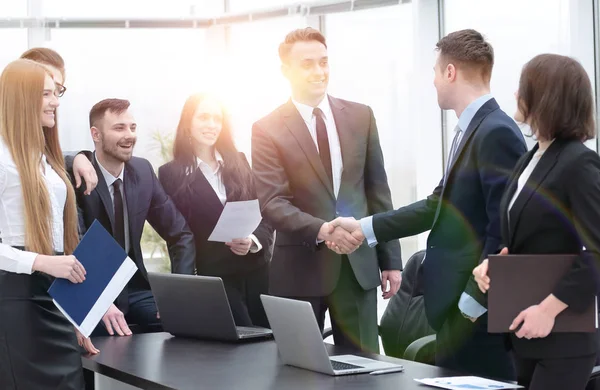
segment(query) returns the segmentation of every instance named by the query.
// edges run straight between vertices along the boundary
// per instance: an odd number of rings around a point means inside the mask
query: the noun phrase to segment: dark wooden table
[[[368,374],[334,377],[284,365],[279,358],[275,341],[248,342],[236,344],[204,341],[174,337],[167,333],[151,333],[122,337],[99,337],[93,339],[94,344],[101,351],[100,355],[83,357],[84,368],[136,387],[147,389],[236,389],[255,390],[277,389],[294,390],[319,389],[326,390],[331,389],[408,390],[429,388],[416,383],[413,378],[449,376],[458,374],[437,367],[376,355],[362,355],[376,359],[402,364],[405,368],[405,372],[373,376]],[[347,353],[347,351],[331,345],[327,345],[330,355]]]

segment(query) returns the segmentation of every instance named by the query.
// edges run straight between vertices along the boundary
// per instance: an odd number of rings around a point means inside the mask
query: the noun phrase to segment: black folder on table
[[[488,296],[488,333],[508,333],[511,324],[521,311],[533,305],[538,304],[551,294],[558,282],[569,270],[577,257],[576,255],[490,255],[488,274],[491,280]],[[590,307],[584,312],[579,314],[568,307],[556,317],[553,332],[595,332],[597,327],[598,313],[595,297],[590,297]]]

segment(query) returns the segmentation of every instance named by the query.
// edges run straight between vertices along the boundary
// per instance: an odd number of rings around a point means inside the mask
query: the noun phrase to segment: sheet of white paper
[[[115,274],[87,315],[80,326],[76,323],[56,301],[53,302],[57,307],[74,326],[87,338],[96,327],[110,306],[118,296],[125,286],[136,272],[137,267],[131,259],[127,257]]]
[[[218,242],[230,242],[234,239],[239,238],[246,238],[255,231],[262,219],[258,200],[230,202],[226,202],[223,211],[215,227],[208,240]]]
[[[524,387],[515,384],[495,381],[473,376],[466,376],[462,377],[429,378],[415,379],[418,382],[427,385],[440,388],[452,390],[492,390],[513,389],[522,388]]]

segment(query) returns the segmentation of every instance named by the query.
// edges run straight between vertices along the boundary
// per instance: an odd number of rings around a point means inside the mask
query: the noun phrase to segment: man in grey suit
[[[277,232],[270,274],[270,294],[309,301],[322,330],[326,309],[330,312],[335,343],[359,350],[378,352],[377,304],[376,287],[381,285],[384,298],[391,298],[400,287],[402,265],[399,242],[391,241],[370,249],[341,228],[335,228],[328,222],[339,216],[352,216],[356,218],[393,209],[376,125],[372,110],[368,106],[327,96],[329,69],[325,37],[315,29],[307,28],[290,32],[279,48],[283,74],[290,82],[293,98],[254,124],[252,136],[252,157],[257,189],[263,215]],[[340,255],[327,249],[325,241],[335,242],[352,254]]]

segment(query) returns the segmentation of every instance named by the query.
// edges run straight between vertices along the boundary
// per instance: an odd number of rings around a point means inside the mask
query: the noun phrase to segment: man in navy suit
[[[146,220],[166,242],[171,260],[172,273],[195,274],[195,248],[193,236],[184,218],[162,188],[149,161],[131,155],[137,139],[136,130],[138,125],[129,109],[130,102],[122,99],[105,99],[94,105],[89,113],[90,130],[95,147],[94,153],[84,152],[91,161],[99,177],[98,184],[87,197],[83,195],[87,190],[84,184],[76,190],[80,229],[83,234],[97,219],[126,251],[138,269],[132,278],[102,319],[102,325],[98,325],[91,335],[131,335],[128,324],[136,324],[141,332],[161,330],[160,317],[149,284],[141,247],[141,238]],[[66,166],[70,169],[70,159]]]
[[[498,251],[501,243],[499,205],[507,181],[517,161],[527,150],[522,134],[514,121],[502,111],[490,93],[490,81],[494,58],[493,47],[475,30],[463,30],[449,34],[437,43],[438,56],[435,68],[435,84],[440,109],[455,111],[458,121],[444,176],[431,195],[425,199],[393,211],[382,213],[356,221],[349,219],[338,219],[334,224],[345,228],[361,239],[366,239],[372,245],[430,230],[421,277],[424,290],[425,309],[428,320],[437,333],[436,350],[436,364],[462,372],[497,378],[515,379],[514,365],[506,345],[504,335],[487,333],[487,317],[482,306],[465,291],[471,283],[471,270],[490,254]]]

